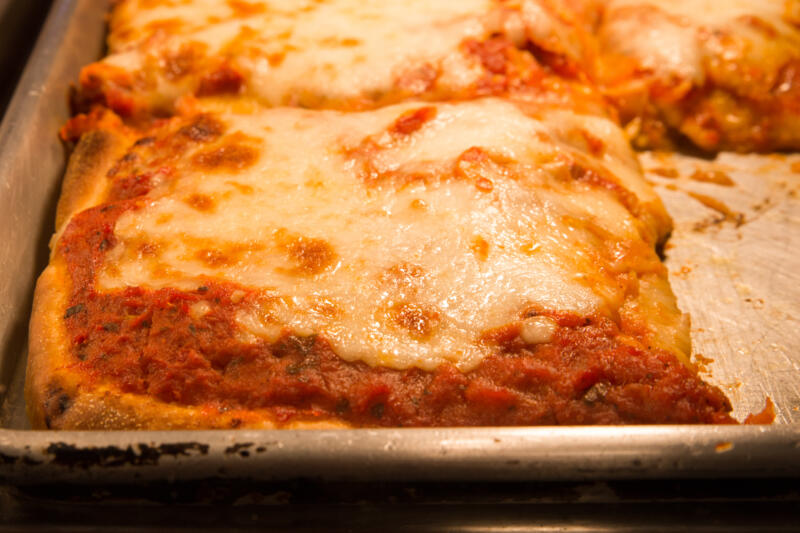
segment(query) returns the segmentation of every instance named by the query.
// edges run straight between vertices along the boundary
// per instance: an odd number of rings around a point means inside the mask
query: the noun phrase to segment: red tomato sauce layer
[[[122,212],[136,208],[136,198],[84,211],[73,219],[58,246],[66,259],[74,287],[64,319],[71,343],[76,366],[90,384],[108,383],[124,392],[145,395],[173,404],[220,409],[267,409],[279,422],[335,418],[357,426],[441,426],[654,423],[735,423],[729,415],[731,406],[720,390],[704,383],[667,351],[637,349],[620,341],[619,327],[610,320],[554,313],[548,314],[560,325],[552,342],[534,346],[523,345],[510,327],[508,335],[495,335],[492,340],[496,349],[472,371],[464,373],[447,364],[432,372],[417,369],[397,370],[342,360],[323,336],[300,336],[287,329],[276,342],[244,343],[234,316],[255,297],[254,291],[228,283],[202,282],[193,290],[131,288],[103,294],[94,289],[95,270],[102,264],[103,254],[114,245],[113,224]],[[192,305],[204,300],[203,316],[191,312]]]

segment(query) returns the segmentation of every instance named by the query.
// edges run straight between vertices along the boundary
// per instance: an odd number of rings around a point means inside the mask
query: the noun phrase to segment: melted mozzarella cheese
[[[405,91],[413,95],[429,90],[451,92],[468,89],[483,74],[480,59],[464,52],[461,45],[468,38],[485,38],[494,33],[503,33],[522,44],[528,38],[575,58],[582,54],[573,27],[534,0],[527,0],[515,6],[490,0],[464,0],[456,2],[416,0],[368,2],[361,0],[343,0],[298,3],[291,0],[253,2],[264,10],[242,15],[224,5],[214,2],[196,2],[143,9],[135,3],[123,3],[115,12],[111,42],[113,53],[103,61],[132,73],[148,70],[153,94],[173,100],[193,88],[186,86],[191,81],[182,75],[173,80],[158,72],[184,44],[200,45],[207,57],[228,60],[243,74],[248,94],[268,105],[300,105],[304,107],[319,107],[321,103],[378,99],[392,91]],[[173,31],[157,29],[176,20]]]
[[[145,41],[169,38],[167,28],[172,28],[184,36],[218,25],[233,22],[242,27],[254,28],[265,24],[270,33],[285,38],[284,32],[297,30],[305,34],[309,33],[308,25],[319,24],[319,40],[336,36],[337,41],[346,39],[349,32],[379,35],[380,31],[372,28],[342,27],[342,21],[369,23],[382,26],[388,20],[395,20],[399,24],[389,31],[394,32],[410,24],[421,27],[457,18],[472,18],[475,14],[487,11],[493,0],[466,0],[462,2],[426,2],[419,0],[390,1],[326,0],[262,0],[225,2],[218,0],[193,0],[189,2],[172,2],[156,3],[146,0],[125,0],[114,8],[110,40],[111,52],[116,53],[141,45]],[[237,9],[236,4],[249,4],[250,9]],[[343,30],[344,34],[336,34],[334,30]]]
[[[508,102],[489,100],[435,106],[435,116],[413,131],[401,134],[391,128],[397,120],[420,108],[420,104],[406,104],[358,114],[279,108],[247,114],[219,113],[228,131],[216,144],[243,139],[260,154],[247,168],[197,169],[186,165],[150,193],[145,207],[125,213],[115,225],[117,244],[108,252],[98,283],[102,291],[130,286],[196,288],[205,275],[250,287],[259,295],[237,315],[243,342],[273,341],[288,328],[298,333],[323,335],[341,358],[396,368],[417,367],[430,370],[447,361],[466,371],[494,350],[483,338],[487,330],[518,323],[529,342],[545,342],[554,335],[551,322],[522,324],[524,311],[531,308],[615,317],[630,296],[613,271],[614,243],[640,243],[648,259],[659,263],[650,245],[642,242],[640,222],[605,188],[569,179],[568,163],[580,156],[599,168],[625,169],[627,185],[640,190],[642,197],[652,196],[618,130],[604,121],[561,112],[535,119]],[[576,129],[608,140],[605,154],[594,157],[578,151],[572,138]],[[478,180],[454,170],[469,150],[488,155]],[[191,311],[201,315],[208,310],[201,306]]]

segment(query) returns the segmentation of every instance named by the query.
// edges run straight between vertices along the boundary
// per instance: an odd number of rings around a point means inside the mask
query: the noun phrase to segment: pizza
[[[683,139],[706,151],[730,150],[744,152],[756,151],[795,150],[800,148],[800,4],[795,0],[611,0],[608,4],[598,29],[599,56],[597,78],[605,93],[619,110],[622,120],[629,125],[636,146],[671,149]]]
[[[124,117],[170,116],[182,95],[234,95],[238,98],[252,98],[263,104],[353,110],[378,107],[411,98],[435,100],[460,99],[512,92],[537,92],[539,96],[564,94],[563,85],[571,88],[573,104],[596,108],[609,107],[585,81],[594,59],[587,19],[592,9],[573,0],[567,3],[552,0],[431,2],[423,0],[377,2],[342,0],[331,2],[275,0],[260,2],[229,1],[157,2],[139,0],[119,3],[110,19],[109,56],[81,71],[77,107],[83,109],[100,102]]]
[[[110,21],[109,56],[84,68],[74,99],[77,114],[61,129],[62,138],[74,145],[57,210],[50,262],[38,281],[31,322],[26,398],[33,427],[60,429],[289,428],[681,423],[735,423],[726,395],[701,379],[692,363],[688,317],[679,310],[658,252],[671,231],[671,219],[643,174],[605,86],[596,82],[604,52],[594,31],[610,21],[601,3],[575,0],[428,2],[159,2],[139,0],[116,3]]]
[[[142,0],[119,2],[110,20],[109,56],[83,69],[75,109],[84,110],[99,102],[126,117],[169,116],[183,95],[231,95],[256,99],[263,104],[351,110],[373,108],[413,98],[438,101],[504,94],[562,95],[564,86],[570,87],[570,102],[592,112],[619,113],[636,147],[669,149],[688,141],[703,150],[768,151],[796,149],[800,144],[800,91],[796,80],[800,56],[800,8],[795,0],[726,1],[652,0],[472,0],[461,2],[357,2],[229,1],[155,2]]]
[[[687,322],[676,306],[654,246],[670,231],[669,217],[642,175],[622,133],[611,121],[563,109],[491,98],[454,103],[404,103],[362,113],[278,108],[242,109],[220,101],[193,109],[139,135],[105,116],[81,139],[66,181],[51,263],[39,282],[32,329],[30,399],[37,427],[295,427],[299,425],[393,426],[730,421],[727,399],[690,370]]]

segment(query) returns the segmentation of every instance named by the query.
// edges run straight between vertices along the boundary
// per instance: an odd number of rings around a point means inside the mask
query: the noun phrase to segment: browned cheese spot
[[[245,81],[244,76],[227,62],[224,62],[215,68],[201,77],[197,88],[195,94],[200,97],[221,95],[226,94],[236,94],[241,91]]]
[[[337,305],[333,302],[327,299],[323,298],[319,298],[314,301],[311,306],[311,311],[321,316],[328,318],[333,318],[339,314],[339,309]]]
[[[199,261],[212,268],[227,267],[235,264],[239,262],[247,255],[251,253],[263,250],[266,247],[260,243],[243,243],[227,242],[229,243],[210,244],[200,249],[194,254],[194,258]]]
[[[193,71],[196,65],[203,56],[205,52],[205,44],[194,42],[182,45],[178,50],[165,55],[163,62],[163,69],[165,77],[171,81],[177,81]]]
[[[440,320],[439,313],[435,311],[413,303],[401,303],[393,306],[390,310],[390,314],[395,324],[399,326],[408,332],[412,338],[419,340],[424,340],[429,338],[435,332]]]
[[[408,294],[408,291],[415,291],[424,275],[424,271],[422,267],[409,263],[399,263],[385,270],[381,275],[381,279],[382,283],[397,291],[402,291]]]
[[[279,248],[283,250],[291,261],[297,266],[289,271],[297,275],[312,275],[320,273],[333,264],[337,256],[331,245],[326,240],[299,236],[290,236],[283,232],[278,235]]]
[[[214,210],[216,206],[216,202],[211,196],[198,193],[194,193],[184,199],[184,202],[191,207],[199,211],[206,212],[210,212]]]
[[[234,143],[230,143],[215,148],[200,152],[194,155],[191,160],[194,167],[199,170],[208,171],[217,171],[238,172],[253,165],[258,159],[258,150],[249,146]]]
[[[231,258],[223,252],[219,250],[209,249],[203,249],[195,252],[195,258],[208,266],[213,267],[227,266],[233,263],[232,258]]]
[[[178,133],[196,142],[208,142],[216,139],[224,133],[225,127],[220,121],[211,115],[207,114],[201,114],[194,118],[191,123],[181,128]]]
[[[484,261],[487,259],[489,251],[489,244],[483,237],[479,236],[475,236],[472,240],[470,248],[475,255],[479,260]]]

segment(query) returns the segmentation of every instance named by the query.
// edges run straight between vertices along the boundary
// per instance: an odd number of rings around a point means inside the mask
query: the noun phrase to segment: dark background
[[[0,115],[4,114],[6,108],[12,96],[14,88],[21,74],[51,3],[49,0],[0,0]]]
[[[68,531],[115,532],[153,531],[176,532],[262,531],[323,532],[552,532],[649,532],[682,531],[719,532],[779,532],[800,531],[800,497],[797,480],[755,480],[751,479],[496,483],[487,482],[439,483],[367,483],[327,482],[306,479],[279,483],[216,480],[188,483],[164,483],[134,486],[96,486],[58,485],[0,489],[0,531]]]

